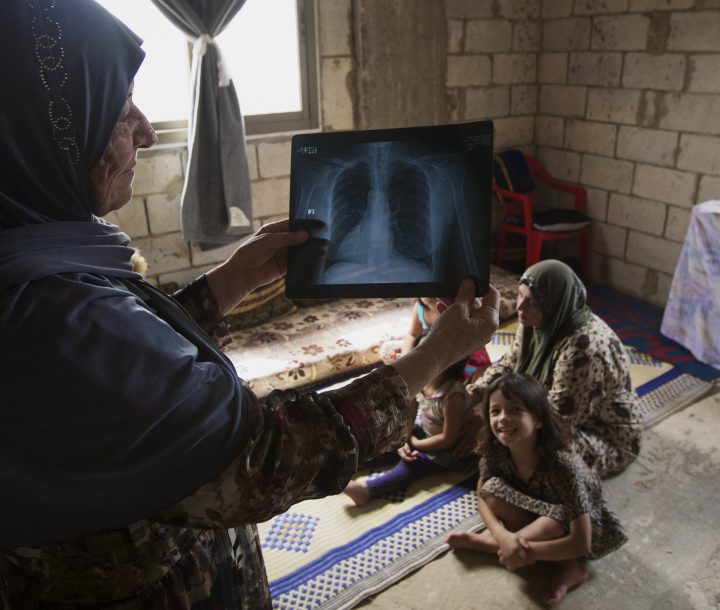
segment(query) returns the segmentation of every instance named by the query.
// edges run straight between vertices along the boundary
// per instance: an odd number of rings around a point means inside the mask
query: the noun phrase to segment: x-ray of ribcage
[[[359,263],[363,262],[363,245],[361,235],[356,234],[354,239],[349,239],[348,234],[363,221],[367,211],[371,186],[370,168],[366,162],[358,162],[340,172],[335,180],[332,191],[332,204],[330,216],[330,243],[325,264],[326,269],[339,260],[353,261]]]
[[[432,242],[430,222],[430,188],[425,173],[415,165],[401,161],[393,163],[389,170],[389,175],[387,191],[390,214],[390,227],[395,251],[401,256],[417,261],[429,267],[432,263],[428,247]]]
[[[448,278],[448,266],[458,262],[458,247],[462,258],[471,268],[475,263],[470,236],[463,236],[459,221],[467,211],[464,190],[467,168],[462,157],[455,155],[429,155],[413,158],[407,153],[406,144],[389,142],[357,145],[353,161],[337,158],[309,159],[308,164],[313,170],[304,172],[300,187],[301,201],[294,217],[314,220],[317,228],[311,231],[313,237],[328,241],[322,253],[322,264],[307,264],[316,270],[315,282],[323,284],[432,282]]]

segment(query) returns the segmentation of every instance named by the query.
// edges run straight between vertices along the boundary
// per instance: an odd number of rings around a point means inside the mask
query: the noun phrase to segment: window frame
[[[315,0],[296,0],[298,21],[298,36],[300,77],[302,110],[294,112],[246,116],[245,121],[246,135],[257,135],[314,129],[319,126],[319,108],[318,81]]]
[[[302,111],[244,116],[245,130],[246,136],[272,135],[287,132],[312,130],[319,127],[319,104],[315,0],[296,0],[298,23],[298,44]],[[158,143],[165,144],[187,143],[187,120],[176,120],[172,121],[156,121],[152,124],[158,136]],[[188,43],[189,56],[192,61],[192,43]]]

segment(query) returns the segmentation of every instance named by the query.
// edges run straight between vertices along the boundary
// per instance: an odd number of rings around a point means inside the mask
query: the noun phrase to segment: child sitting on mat
[[[473,461],[457,462],[452,455],[452,450],[460,434],[464,420],[470,411],[469,397],[462,382],[465,361],[461,361],[447,369],[425,387],[416,397],[420,425],[416,422],[412,435],[408,442],[395,453],[383,456],[364,466],[379,466],[398,461],[393,468],[373,478],[363,481],[350,481],[344,491],[358,506],[365,505],[368,501],[383,495],[406,488],[417,479],[450,469],[468,469]],[[425,337],[424,332],[415,341],[416,346]]]
[[[410,328],[402,341],[388,341],[381,348],[381,358],[386,363],[390,363],[413,348],[419,336],[430,329],[440,315],[437,308],[439,299],[431,297],[422,297],[414,300],[412,311]],[[490,358],[484,346],[482,349],[472,354],[465,364],[463,375],[462,379],[467,379],[474,375],[480,375],[491,363]]]
[[[495,380],[486,390],[483,406],[485,420],[483,454],[479,465],[478,510],[487,528],[479,533],[459,531],[450,533],[446,541],[452,549],[467,549],[497,555],[501,564],[512,571],[540,560],[557,562],[554,578],[543,599],[547,605],[557,605],[569,591],[583,584],[589,577],[584,558],[598,558],[620,547],[628,539],[616,516],[607,506],[598,475],[588,467],[578,454],[567,452],[564,438],[542,384],[527,374],[510,373]]]

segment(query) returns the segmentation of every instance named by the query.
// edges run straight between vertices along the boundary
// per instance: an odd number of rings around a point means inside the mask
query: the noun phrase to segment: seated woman
[[[627,355],[621,341],[605,322],[591,312],[586,303],[586,289],[580,280],[568,266],[557,260],[545,260],[532,266],[521,276],[518,297],[518,319],[520,324],[512,347],[501,359],[467,387],[479,402],[482,398],[482,391],[500,376],[510,372],[528,373],[539,380],[547,389],[551,406],[571,431],[573,447],[601,477],[618,472],[635,459],[640,449],[642,426],[637,397],[632,389]]]

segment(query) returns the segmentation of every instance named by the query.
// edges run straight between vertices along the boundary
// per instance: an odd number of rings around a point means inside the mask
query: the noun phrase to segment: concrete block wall
[[[538,60],[539,105],[535,142],[538,157],[550,172],[585,185],[589,194],[589,215],[594,219],[591,238],[591,278],[660,305],[665,304],[693,205],[712,198],[720,198],[720,5],[706,0],[544,0],[541,7],[542,39]]]
[[[131,237],[133,246],[140,249],[148,262],[148,279],[158,284],[175,283],[183,285],[227,258],[241,242],[205,251],[184,241],[181,234],[180,219],[180,195],[182,190],[187,152],[185,147],[167,146],[139,152],[132,200],[128,205],[106,216],[107,220],[116,224]],[[255,216],[253,225],[258,228],[267,222],[287,216],[289,196],[289,137],[250,139],[247,144]]]
[[[451,121],[493,120],[495,128],[495,147],[500,148],[517,147],[529,152],[533,151],[538,100],[538,53],[541,35],[540,2],[529,0],[500,0],[496,2],[469,0],[446,0],[447,44],[447,65],[446,92],[452,106]]]
[[[447,121],[494,120],[497,148],[518,147],[535,154],[556,176],[582,183],[589,192],[589,214],[593,218],[591,267],[593,280],[664,305],[693,204],[720,196],[720,4],[715,0],[444,0],[445,26],[444,102]],[[179,231],[179,200],[186,152],[181,147],[141,151],[133,202],[109,218],[128,232],[150,261],[150,277],[158,282],[186,281],[224,259],[236,245],[205,252],[183,243]],[[370,74],[358,73],[359,58],[364,59],[356,0],[317,0],[321,130],[342,130],[373,126],[363,88]],[[248,138],[247,147],[251,174],[256,227],[287,214],[290,134]],[[387,10],[386,0],[362,0],[362,10]],[[392,58],[392,40],[388,42],[387,57]],[[553,199],[552,204],[567,205],[566,201]],[[419,68],[417,78],[428,80]]]

